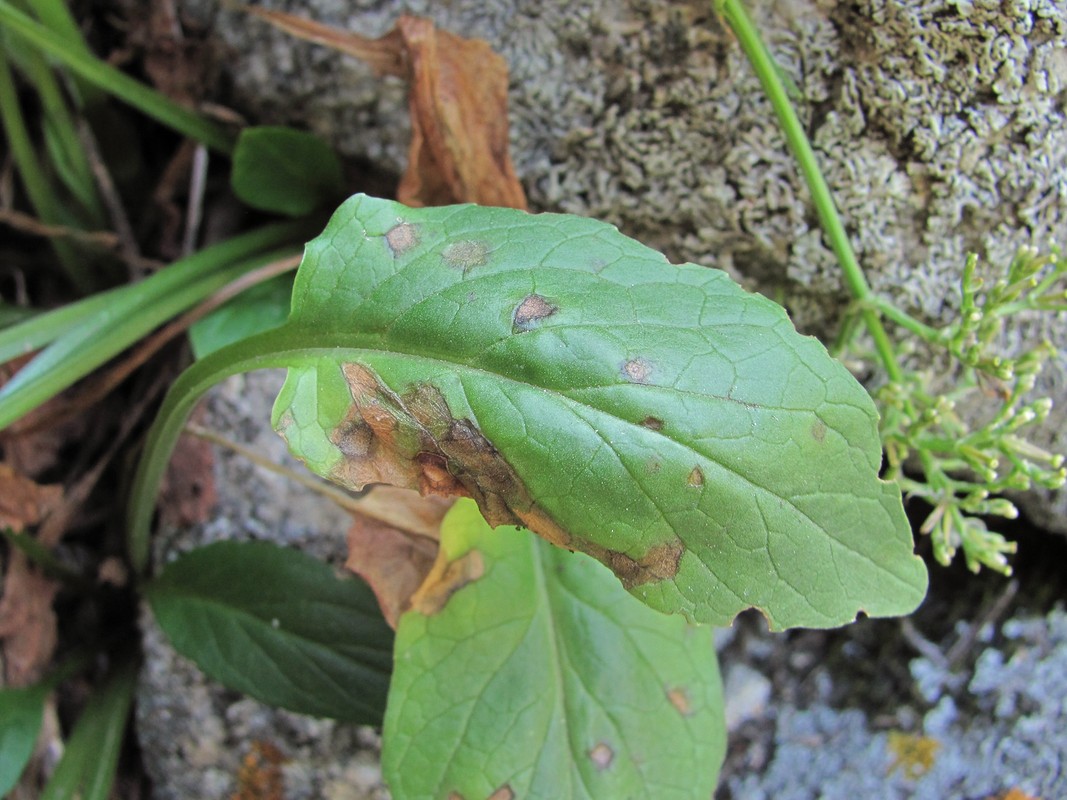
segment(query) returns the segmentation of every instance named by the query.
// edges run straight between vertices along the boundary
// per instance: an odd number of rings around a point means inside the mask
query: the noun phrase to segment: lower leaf
[[[172,562],[147,589],[147,596],[159,624],[179,652],[195,661],[206,674],[226,685],[269,704],[306,714],[371,724],[380,723],[389,678],[392,635],[368,586],[354,577],[339,578],[329,566],[301,552],[264,543],[224,541],[195,550]]]
[[[608,797],[705,798],[712,794],[726,746],[722,693],[711,629],[659,614],[629,596],[608,570],[587,556],[564,551],[512,526],[491,530],[471,501],[463,500],[450,511],[442,526],[442,558],[409,612],[401,618],[397,634],[394,671],[384,729],[383,771],[395,797],[603,798]]]

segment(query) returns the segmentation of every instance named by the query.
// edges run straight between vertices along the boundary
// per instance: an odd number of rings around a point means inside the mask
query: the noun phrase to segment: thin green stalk
[[[733,31],[752,66],[778,118],[779,123],[811,193],[814,206],[842,270],[846,284],[854,298],[862,304],[862,318],[874,342],[875,348],[890,379],[896,381],[903,377],[895,351],[872,301],[873,295],[853,251],[829,189],[819,167],[814,153],[781,79],[775,63],[740,0],[715,0],[716,9]]]
[[[58,175],[89,216],[90,224],[96,227],[103,227],[106,217],[100,204],[91,168],[83,147],[77,135],[75,123],[55,76],[38,50],[27,46],[18,62],[41,102],[44,120],[46,142],[49,146]]]
[[[62,63],[77,74],[153,118],[184,135],[202,142],[212,149],[229,156],[233,150],[235,137],[195,112],[176,103],[115,68],[76,47],[71,47],[65,37],[41,25],[16,9],[5,0],[0,0],[0,25],[28,41]]]
[[[69,46],[91,56],[91,52],[74,17],[65,0],[28,0],[29,4],[38,20],[47,28],[65,39]],[[77,91],[80,96],[81,108],[91,108],[99,104],[106,94],[97,87],[78,76],[74,76]]]
[[[0,51],[0,118],[8,143],[9,149],[30,202],[37,216],[47,224],[65,224],[65,220],[58,202],[39,162],[27,129],[18,100],[14,82],[5,54]],[[68,242],[54,237],[50,242],[70,282],[83,292],[91,291],[93,283],[78,252]]]
[[[134,657],[127,657],[113,670],[104,683],[91,696],[68,741],[62,758],[41,795],[41,800],[106,800],[113,784],[136,682],[138,665]]]

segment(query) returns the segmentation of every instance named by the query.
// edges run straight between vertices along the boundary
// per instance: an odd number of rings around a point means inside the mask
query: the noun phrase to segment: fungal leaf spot
[[[812,438],[818,443],[822,444],[825,440],[827,432],[827,425],[821,420],[817,420],[812,424],[811,431]]]
[[[677,537],[650,546],[643,555],[635,557],[566,531],[540,507],[514,469],[471,420],[454,418],[441,391],[430,383],[414,384],[401,395],[386,386],[372,370],[360,364],[345,363],[340,366],[353,401],[345,417],[330,434],[330,440],[344,455],[328,477],[353,491],[375,483],[417,490],[424,495],[473,498],[490,525],[522,525],[555,545],[592,556],[611,569],[627,589],[676,577],[685,546]]]
[[[620,370],[622,377],[633,383],[643,384],[648,383],[652,372],[652,366],[646,359],[640,358],[634,358],[623,363]]]
[[[485,242],[473,240],[464,240],[450,243],[442,252],[442,257],[447,265],[466,273],[479,266],[483,266],[488,262],[490,251],[489,245]]]
[[[467,585],[481,578],[485,573],[485,561],[479,550],[471,550],[454,560],[449,561],[443,557],[443,551],[439,551],[438,559],[423,583],[411,597],[411,608],[421,614],[431,616],[440,612],[454,594]]]
[[[687,484],[691,487],[696,488],[703,487],[705,480],[702,470],[698,467],[694,467],[687,477]]]
[[[684,688],[672,688],[667,691],[667,697],[672,706],[683,716],[687,716],[691,715],[693,711],[691,702],[688,691]]]
[[[647,429],[658,432],[663,430],[664,424],[662,420],[656,417],[648,416],[642,420],[639,424]]]
[[[607,769],[611,764],[614,758],[614,751],[607,743],[600,742],[590,750],[588,754],[595,767],[600,771]]]
[[[515,794],[511,787],[509,785],[505,784],[492,793],[486,800],[514,800]]]
[[[389,230],[385,235],[386,242],[393,256],[397,258],[418,245],[420,240],[418,229],[413,223],[401,222]]]
[[[530,294],[516,307],[513,317],[513,332],[518,333],[531,330],[541,321],[553,315],[558,311],[558,307],[549,302],[546,298],[536,294]]]

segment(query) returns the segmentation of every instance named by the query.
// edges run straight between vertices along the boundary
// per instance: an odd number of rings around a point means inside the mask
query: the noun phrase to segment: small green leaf
[[[196,358],[201,358],[226,346],[256,334],[283,325],[288,317],[293,279],[290,273],[253,286],[241,293],[207,316],[195,323],[188,332]]]
[[[326,143],[309,133],[283,127],[262,126],[246,128],[241,132],[234,155],[231,182],[235,194],[244,202],[256,209],[294,216],[301,216],[336,201],[343,193],[342,167],[337,157]]]
[[[401,618],[396,640],[396,664],[384,729],[383,772],[396,797],[533,798],[706,798],[712,795],[726,746],[722,694],[711,630],[658,614],[629,597],[607,570],[588,557],[554,548],[523,531],[505,527],[492,531],[470,501],[459,501],[442,524],[442,546],[453,560],[429,593],[415,599],[425,613],[410,611]]]
[[[340,577],[327,565],[301,552],[261,542],[235,542],[225,541],[194,550],[171,563],[147,589],[147,597],[159,624],[179,652],[195,661],[205,673],[229,687],[276,706],[311,715],[375,724],[380,723],[390,674],[393,637],[368,586],[352,576]]]
[[[36,687],[0,689],[0,757],[0,797],[5,796],[16,785],[32,754],[42,725],[44,705],[48,690]]]
[[[724,272],[688,264],[678,266],[601,222],[569,216],[470,206],[412,209],[387,201],[356,195],[338,210],[324,233],[308,245],[294,287],[291,321],[263,347],[285,345],[289,376],[275,406],[274,424],[313,471],[351,488],[382,482],[474,497],[491,524],[522,524],[554,543],[592,555],[612,569],[632,593],[657,609],[723,625],[748,606],[761,608],[773,627],[828,627],[852,621],[860,610],[874,616],[909,613],[925,596],[926,568],[916,556],[898,488],[878,479],[881,451],[875,407],[867,393],[816,339],[798,335],[781,307],[734,284]]]

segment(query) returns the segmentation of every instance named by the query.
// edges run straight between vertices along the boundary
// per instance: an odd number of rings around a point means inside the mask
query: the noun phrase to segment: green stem
[[[234,137],[224,130],[195,112],[176,103],[115,68],[77,47],[72,47],[65,37],[37,23],[4,0],[0,0],[0,24],[56,59],[87,81],[105,90],[149,116],[182,134],[201,142],[220,153],[231,156],[234,146]]]
[[[150,529],[159,486],[171,454],[189,416],[198,400],[213,386],[230,376],[259,369],[286,367],[306,351],[291,330],[284,326],[241,341],[210,354],[187,369],[171,387],[151,428],[132,483],[127,508],[127,523],[129,558],[136,573],[142,574],[148,565]]]
[[[783,132],[812,195],[812,200],[824,231],[840,264],[847,287],[854,298],[862,304],[861,316],[874,342],[875,348],[890,379],[896,381],[903,377],[892,343],[882,324],[869,286],[856,258],[830,192],[801,123],[790,101],[773,59],[753,23],[739,0],[715,0],[716,9],[733,31],[752,66],[777,116]]]

